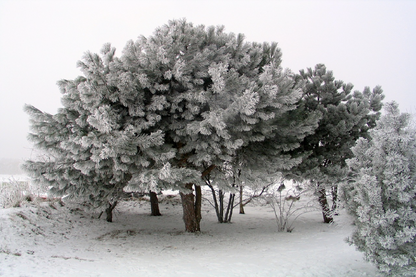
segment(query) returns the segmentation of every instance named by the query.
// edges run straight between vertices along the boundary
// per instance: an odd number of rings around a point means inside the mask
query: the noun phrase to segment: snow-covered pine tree
[[[49,187],[51,193],[62,196],[86,198],[95,206],[109,205],[108,211],[112,211],[117,200],[124,187],[128,185],[133,175],[144,168],[151,167],[157,167],[162,168],[164,163],[176,154],[171,149],[164,147],[164,134],[160,131],[153,128],[154,122],[148,119],[155,115],[150,111],[146,114],[141,114],[140,110],[146,109],[146,105],[140,92],[128,82],[129,76],[125,71],[120,61],[114,57],[115,49],[108,44],[103,47],[102,56],[88,52],[78,64],[84,75],[74,80],[61,80],[58,84],[63,94],[62,101],[63,107],[54,115],[46,114],[31,106],[26,106],[26,110],[31,117],[32,131],[28,138],[33,141],[35,148],[45,151],[42,159],[35,159],[27,161],[24,166],[35,181],[45,184]],[[156,182],[144,184],[148,190],[156,188]]]
[[[148,99],[158,116],[155,127],[165,133],[165,142],[177,151],[175,158],[171,160],[161,175],[163,180],[171,185],[180,185],[186,230],[192,232],[198,231],[201,218],[200,211],[200,187],[202,180],[194,182],[180,174],[195,172],[203,177],[209,174],[217,167],[222,167],[224,163],[231,163],[239,156],[245,155],[246,167],[251,170],[260,170],[274,175],[280,166],[288,168],[296,163],[291,157],[282,155],[284,151],[290,150],[299,145],[299,139],[311,133],[316,126],[316,114],[303,115],[296,112],[297,102],[303,93],[295,84],[291,73],[281,69],[280,50],[274,42],[261,44],[244,42],[244,36],[225,33],[223,27],[214,27],[194,26],[184,20],[177,20],[157,29],[153,36],[129,42],[121,57],[127,69],[135,77],[135,82],[143,88]],[[146,172],[133,176],[139,181]],[[196,194],[194,199],[193,188]]]
[[[280,167],[288,168],[300,161],[283,153],[299,145],[297,140],[312,132],[316,126],[316,113],[307,114],[297,109],[297,103],[303,92],[294,82],[293,74],[281,69],[280,51],[275,43],[258,44],[245,42],[244,36],[225,33],[223,27],[194,26],[184,20],[177,20],[158,28],[151,37],[128,42],[120,58],[115,57],[115,49],[106,44],[100,55],[87,53],[79,65],[84,75],[72,81],[64,80],[59,83],[63,96],[63,108],[55,115],[47,115],[30,106],[26,108],[32,116],[33,133],[31,137],[37,147],[47,151],[49,161],[28,161],[26,167],[36,179],[52,186],[52,191],[65,195],[78,196],[87,196],[95,203],[105,203],[116,196],[126,185],[145,187],[153,192],[165,188],[179,189],[182,197],[186,230],[192,232],[199,231],[202,178],[225,163],[244,164],[245,170],[275,174]]]
[[[367,137],[368,130],[374,127],[380,113],[384,96],[380,87],[375,87],[372,92],[366,87],[363,92],[355,91],[352,94],[353,84],[347,84],[334,78],[332,71],[327,70],[324,64],[317,64],[314,69],[301,70],[296,82],[304,84],[304,93],[302,97],[301,105],[308,111],[319,111],[322,115],[319,125],[313,134],[306,136],[299,147],[292,154],[310,153],[300,164],[289,171],[287,176],[296,180],[308,180],[314,187],[317,193],[319,202],[322,208],[324,222],[329,223],[333,221],[332,213],[336,208],[338,184],[344,180],[348,171],[345,160],[352,157],[351,148],[359,137]],[[328,190],[333,194],[333,204],[332,208],[328,205],[327,194]]]
[[[346,161],[351,169],[349,183],[344,187],[349,212],[353,215],[356,229],[348,241],[365,254],[367,260],[376,264],[378,268],[389,276],[414,276],[416,269],[416,130],[409,125],[411,118],[410,114],[401,114],[397,104],[393,102],[386,105],[386,112],[377,123],[377,127],[370,131],[370,139],[360,138],[352,149],[354,157]]]

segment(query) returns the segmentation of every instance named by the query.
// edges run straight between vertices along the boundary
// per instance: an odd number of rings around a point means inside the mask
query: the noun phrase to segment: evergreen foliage
[[[360,138],[352,149],[355,158],[347,160],[351,173],[350,183],[344,187],[347,201],[347,207],[354,218],[356,229],[349,241],[365,254],[367,259],[376,264],[381,271],[391,276],[413,276],[416,271],[416,139],[416,130],[409,126],[410,114],[400,114],[397,104],[393,102],[386,106],[386,113],[377,123],[377,127],[370,131],[370,139]]]
[[[302,93],[302,86],[295,83],[295,74],[281,68],[281,53],[276,43],[250,43],[244,41],[244,36],[224,32],[224,27],[194,26],[184,20],[176,20],[158,28],[152,36],[128,42],[120,58],[115,57],[115,49],[108,44],[104,45],[100,55],[87,52],[78,65],[84,74],[74,80],[61,80],[58,84],[63,94],[62,103],[64,107],[54,115],[44,113],[31,106],[26,106],[26,111],[31,115],[32,131],[30,138],[37,148],[47,151],[46,160],[27,161],[25,167],[37,181],[50,184],[52,192],[62,195],[79,196],[88,196],[91,201],[100,205],[112,199],[116,199],[119,192],[126,186],[155,191],[167,188],[178,189],[185,195],[191,196],[193,185],[198,186],[204,184],[203,178],[226,166],[231,166],[235,172],[241,167],[257,176],[270,175],[283,168],[288,169],[301,161],[301,153],[293,158],[287,151],[295,149],[306,135],[312,134],[317,125],[319,112],[308,112],[297,105]],[[184,206],[184,212],[192,209]],[[199,230],[196,225],[191,231]],[[193,198],[183,202],[191,203]]]
[[[297,78],[297,83],[304,83],[304,91],[300,105],[308,112],[319,111],[322,115],[318,128],[311,134],[304,138],[299,147],[295,149],[294,153],[309,153],[299,165],[290,170],[287,177],[299,180],[309,180],[316,190],[323,210],[324,222],[332,222],[331,210],[326,199],[327,189],[332,189],[335,199],[337,194],[337,184],[344,180],[347,172],[345,160],[352,157],[352,153],[350,149],[358,138],[367,136],[368,130],[374,127],[376,121],[379,117],[384,96],[380,87],[375,87],[372,92],[368,87],[362,92],[356,91],[352,93],[353,85],[339,80],[335,80],[332,71],[327,70],[324,64],[317,64],[314,69],[301,70]]]

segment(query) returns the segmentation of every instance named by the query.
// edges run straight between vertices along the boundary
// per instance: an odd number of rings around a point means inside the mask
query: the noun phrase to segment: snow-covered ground
[[[246,215],[234,214],[232,224],[218,224],[213,209],[204,202],[203,211],[202,232],[198,234],[185,233],[179,196],[162,196],[160,206],[163,216],[157,217],[150,216],[150,204],[144,200],[129,201],[121,202],[117,207],[113,223],[108,223],[102,218],[97,220],[98,212],[89,210],[82,206],[68,204],[61,206],[59,202],[24,203],[20,208],[0,209],[0,276],[199,276],[378,276],[376,268],[363,260],[363,255],[344,242],[344,238],[350,235],[353,227],[344,211],[336,219],[336,223],[331,225],[323,224],[319,211],[305,214],[296,221],[294,231],[290,233],[277,233],[274,215],[270,207],[258,205],[246,206]]]
[[[30,179],[27,175],[21,174],[10,175],[4,174],[0,174],[0,183],[4,182],[17,181],[29,181]]]

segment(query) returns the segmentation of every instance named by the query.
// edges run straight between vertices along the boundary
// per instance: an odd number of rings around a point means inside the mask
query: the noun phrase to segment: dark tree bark
[[[220,190],[218,191],[219,197],[218,196],[219,200],[219,222],[222,223],[224,222],[224,194],[222,190]]]
[[[245,214],[243,200],[243,187],[244,186],[240,185],[239,192],[239,202],[240,200],[239,206],[240,210],[239,213],[241,214]]]
[[[339,186],[335,185],[334,186],[333,185],[331,189],[332,199],[332,209],[331,209],[333,214],[336,215],[338,215],[337,211],[335,210],[337,210],[338,198],[338,187]]]
[[[217,199],[216,192],[213,186],[208,183],[207,184],[211,190],[213,198],[214,206],[217,218],[219,223],[227,223],[231,222],[232,214],[234,206],[234,204],[235,194],[231,193],[230,192],[230,197],[227,206],[227,208],[224,215],[224,200],[225,194],[222,190],[218,190],[218,197]]]
[[[106,222],[112,222],[113,211],[117,204],[117,201],[116,201],[112,204],[113,203],[109,203],[109,207],[106,209],[105,210],[107,216],[106,220],[108,221]]]
[[[201,186],[195,185],[194,184],[195,190],[195,214],[197,222],[198,228],[198,232],[199,230],[200,223],[202,219],[201,209],[202,207],[202,195]]]
[[[202,196],[201,187],[197,185],[191,184],[186,184],[185,188],[191,191],[187,193],[180,192],[182,202],[183,212],[183,218],[185,225],[185,230],[188,232],[200,232],[200,222],[202,218],[201,210],[202,202]],[[211,171],[215,169],[216,165],[211,165],[203,171],[200,178],[205,178],[209,175]],[[195,187],[195,196],[193,191],[193,187]]]
[[[209,184],[208,185],[210,188],[212,193],[214,205],[215,210],[217,218],[220,224],[221,222],[222,224],[222,216],[220,216],[220,211],[217,199],[215,190],[213,186]]]
[[[156,193],[152,191],[149,192],[150,197],[151,211],[151,215],[154,216],[161,216],[160,210],[159,209],[158,198]]]
[[[269,185],[264,186],[260,192],[251,196],[246,200],[244,202],[243,197],[243,188],[244,187],[240,186],[239,198],[239,202],[238,203],[234,205],[234,207],[239,206],[240,208],[240,214],[245,214],[244,207],[246,205],[252,201],[254,199],[258,198],[262,196],[264,192],[266,192],[268,189],[272,184],[267,184]],[[235,199],[234,197],[233,202]]]
[[[193,184],[188,184],[184,187],[192,191],[188,193],[186,193],[180,192],[181,200],[182,200],[183,214],[183,218],[185,225],[185,231],[188,232],[196,232],[200,231],[200,223],[199,225],[201,218],[200,208],[201,202],[195,201],[195,197],[192,190],[193,190]],[[199,207],[195,206],[199,204]],[[199,211],[199,215],[197,215],[198,213],[198,209]]]
[[[321,186],[318,183],[318,200],[321,206],[322,210],[323,217],[324,223],[331,223],[333,222],[333,218],[330,210],[329,207],[326,195],[326,191],[325,187]]]
[[[235,194],[231,193],[230,192],[230,196],[226,212],[225,217],[224,223],[225,222],[230,223],[231,221],[233,209],[234,204]]]

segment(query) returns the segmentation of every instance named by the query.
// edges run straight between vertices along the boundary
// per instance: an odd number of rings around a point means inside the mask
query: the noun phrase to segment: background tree
[[[333,221],[332,211],[336,208],[338,183],[344,180],[347,172],[347,168],[345,160],[352,157],[352,153],[350,149],[358,138],[367,137],[369,129],[373,128],[379,116],[384,96],[380,87],[376,87],[372,92],[366,87],[363,92],[356,91],[352,93],[353,86],[334,79],[332,71],[327,70],[323,64],[317,64],[314,69],[301,70],[297,78],[297,83],[304,83],[304,91],[300,105],[308,111],[319,111],[322,115],[318,127],[313,134],[306,136],[299,147],[292,153],[309,153],[300,164],[292,169],[287,173],[287,177],[299,180],[309,180],[316,190],[323,214],[324,222],[328,223]],[[328,206],[327,191],[333,192],[333,207]]]
[[[416,130],[408,124],[411,118],[409,114],[401,114],[395,102],[386,105],[386,114],[377,122],[377,127],[370,131],[370,139],[360,138],[352,149],[354,157],[346,161],[351,169],[349,182],[344,188],[349,212],[353,215],[356,228],[349,242],[357,247],[359,251],[364,252],[367,259],[376,264],[379,269],[390,276],[413,276],[416,271],[416,139]]]

